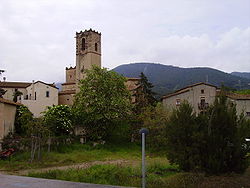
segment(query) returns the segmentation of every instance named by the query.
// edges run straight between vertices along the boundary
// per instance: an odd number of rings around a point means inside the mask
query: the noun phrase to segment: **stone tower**
[[[80,80],[84,78],[84,70],[87,69],[91,69],[92,65],[95,65],[101,67],[101,33],[99,33],[94,30],[90,29],[91,30],[86,30],[83,32],[76,32],[76,80],[76,84]]]

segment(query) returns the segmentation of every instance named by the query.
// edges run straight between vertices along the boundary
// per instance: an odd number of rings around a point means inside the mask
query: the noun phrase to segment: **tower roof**
[[[101,35],[101,32],[100,32],[93,30],[91,28],[88,30],[77,32],[76,31],[76,36],[79,36],[80,34],[80,36],[84,34],[89,34],[90,32],[95,33],[99,35]]]

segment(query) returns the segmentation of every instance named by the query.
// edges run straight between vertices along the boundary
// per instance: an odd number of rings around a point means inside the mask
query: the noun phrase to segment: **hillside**
[[[231,87],[237,89],[250,89],[250,79],[240,77],[223,72],[215,69],[209,68],[184,68],[167,65],[158,64],[152,63],[134,63],[130,64],[120,65],[112,70],[127,77],[139,77],[139,74],[142,72],[146,75],[151,83],[155,86],[153,90],[160,95],[164,95],[168,93],[186,86],[192,84],[199,82],[204,82],[208,81],[208,83],[218,86],[222,86],[220,85],[223,84],[228,87]]]
[[[250,79],[250,72],[233,72],[230,74],[244,78]]]

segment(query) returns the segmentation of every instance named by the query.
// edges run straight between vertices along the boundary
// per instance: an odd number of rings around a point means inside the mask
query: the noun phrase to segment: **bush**
[[[199,146],[199,142],[201,139],[201,135],[199,131],[199,126],[196,120],[196,115],[193,111],[192,107],[186,102],[183,102],[179,108],[173,112],[167,125],[166,133],[167,137],[167,155],[168,159],[171,163],[175,163],[179,165],[182,170],[188,171],[197,169],[200,165],[201,162],[200,157]]]
[[[175,163],[179,165],[181,169],[187,171],[202,170],[208,173],[215,174],[230,172],[243,172],[248,166],[246,157],[247,151],[247,147],[244,147],[245,141],[245,133],[242,132],[249,130],[250,124],[245,120],[237,117],[235,106],[228,103],[225,96],[221,96],[216,99],[214,105],[210,108],[206,114],[195,115],[191,106],[185,102],[176,110],[175,110],[171,116],[170,121],[167,125],[167,156],[171,163]]]
[[[28,128],[28,126],[29,122],[33,120],[33,115],[28,108],[29,107],[27,107],[23,105],[19,106],[17,108],[15,119],[15,133],[16,133],[20,135],[26,135]]]
[[[166,124],[168,123],[170,115],[170,112],[162,106],[163,105],[158,103],[156,107],[152,106],[149,106],[143,110],[143,111],[139,116],[139,121],[142,122],[142,127],[148,128],[149,129],[149,133],[147,136],[147,145],[148,143],[150,149],[153,151],[165,150],[166,146]],[[139,129],[135,132],[139,135],[138,133]]]
[[[44,122],[48,129],[57,136],[65,135],[69,135],[72,131],[73,128],[72,121],[73,116],[72,115],[71,109],[69,106],[65,105],[58,105],[56,106],[48,107],[47,111],[44,112]]]

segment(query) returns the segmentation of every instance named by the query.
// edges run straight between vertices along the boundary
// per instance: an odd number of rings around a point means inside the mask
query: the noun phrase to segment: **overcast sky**
[[[0,69],[7,70],[4,74],[8,81],[24,81],[41,80],[47,82],[65,82],[65,66],[75,66],[75,32],[91,28],[97,30],[102,33],[102,66],[111,69],[119,65],[137,62],[152,62],[183,67],[212,67],[226,72],[239,71],[250,72],[250,0],[0,0]]]

